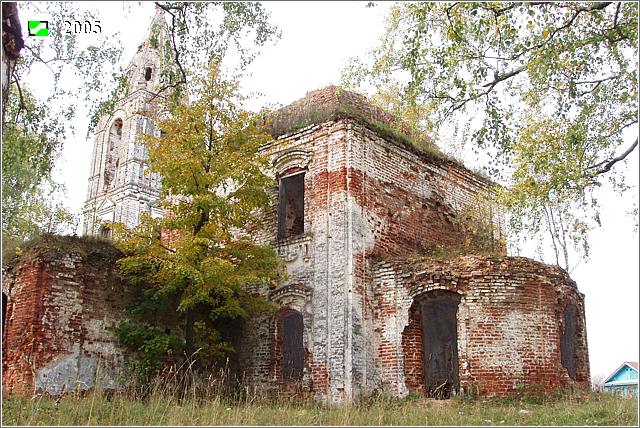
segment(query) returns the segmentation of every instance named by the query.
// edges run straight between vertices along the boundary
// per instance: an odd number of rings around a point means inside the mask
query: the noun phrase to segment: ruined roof
[[[3,255],[3,269],[11,270],[25,260],[30,259],[49,260],[59,257],[64,254],[68,254],[72,253],[77,254],[89,262],[96,264],[105,264],[109,265],[124,255],[120,250],[115,247],[111,241],[102,238],[90,236],[64,236],[52,234],[44,234],[22,244],[8,254]]]
[[[427,274],[432,275],[445,274],[463,276],[473,273],[495,270],[507,272],[527,272],[533,274],[538,274],[548,278],[557,278],[573,286],[577,290],[577,285],[565,270],[557,266],[548,264],[525,257],[518,256],[496,255],[465,254],[450,258],[415,255],[410,255],[391,257],[379,263],[389,264],[417,275]]]
[[[305,97],[279,109],[269,115],[268,124],[271,135],[275,138],[309,126],[341,118],[349,118],[357,120],[375,131],[392,142],[422,157],[426,157],[435,163],[453,165],[458,167],[474,176],[489,185],[496,185],[489,178],[478,172],[469,169],[456,159],[442,152],[438,146],[426,135],[390,113],[379,107],[374,105],[363,95],[332,85],[324,88],[308,92]]]
[[[326,111],[331,112],[344,109],[346,113],[357,114],[380,122],[385,125],[395,127],[399,125],[399,120],[391,114],[372,104],[362,95],[333,85],[309,92],[304,97],[276,111],[271,117],[271,129],[277,136],[301,125],[306,120],[312,123],[320,119],[319,114]]]

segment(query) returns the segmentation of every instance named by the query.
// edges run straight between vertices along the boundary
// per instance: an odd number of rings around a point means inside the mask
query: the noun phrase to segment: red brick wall
[[[409,309],[409,319],[408,324],[402,332],[402,347],[404,355],[404,373],[406,385],[410,392],[421,394],[424,390],[423,355],[423,346],[420,305],[415,301]]]
[[[367,225],[375,234],[375,249],[372,253],[396,256],[403,256],[429,248],[434,245],[446,246],[460,244],[465,240],[464,231],[461,225],[461,215],[465,210],[478,204],[478,197],[490,195],[491,184],[484,179],[453,163],[434,162],[429,156],[410,152],[386,140],[367,127],[354,120],[347,120],[347,137],[351,142],[351,165],[346,178],[349,183],[349,190],[360,207],[366,211]],[[493,221],[498,221],[500,217],[497,212]]]
[[[463,297],[457,311],[460,384],[463,393],[478,393],[482,395],[504,395],[526,385],[542,386],[549,388],[573,385],[589,386],[589,365],[584,316],[584,298],[578,291],[576,285],[563,270],[520,257],[490,257],[468,256],[445,261],[423,259],[410,262],[381,263],[376,274],[377,295],[384,306],[394,305],[394,317],[390,318],[382,313],[379,318],[384,348],[391,350],[396,349],[396,358],[381,356],[381,369],[395,393],[421,392],[423,387],[421,328],[419,308],[414,299],[431,290],[442,289],[458,292]],[[564,307],[570,302],[578,308],[577,331],[575,336],[577,376],[575,381],[571,380],[561,363],[560,350]]]
[[[488,192],[490,184],[462,167],[446,163],[435,163],[432,157],[419,155],[400,144],[390,141],[356,119],[338,118],[284,135],[263,148],[264,152],[271,156],[274,166],[274,179],[292,168],[305,168],[305,247],[310,249],[302,264],[295,242],[275,242],[277,218],[275,206],[270,215],[265,232],[258,235],[263,242],[273,242],[288,264],[289,283],[302,283],[314,290],[312,300],[306,303],[313,309],[304,320],[311,324],[309,334],[310,368],[314,391],[323,390],[324,384],[321,379],[327,378],[329,396],[343,393],[352,397],[378,389],[381,380],[379,358],[396,365],[398,358],[395,341],[375,340],[374,312],[381,317],[392,317],[395,309],[393,298],[387,303],[376,301],[371,290],[371,256],[406,256],[436,245],[453,245],[463,242],[464,235],[458,221],[459,214],[467,207],[477,204],[476,194]],[[294,105],[300,115],[313,108],[314,96],[327,105],[333,102],[327,91],[321,91]],[[247,341],[262,340],[272,342],[276,339],[274,332],[259,326],[260,336]],[[264,373],[264,361],[247,361],[247,373]]]
[[[125,307],[131,296],[114,274],[114,262],[121,254],[109,244],[101,242],[79,244],[82,238],[67,238],[71,245],[54,243],[55,251],[47,247],[52,242],[45,242],[25,254],[16,265],[10,268],[3,277],[3,291],[8,295],[8,308],[3,338],[3,391],[28,394],[38,391],[59,393],[64,385],[65,390],[86,389],[94,385],[97,377],[104,388],[113,388],[119,381],[118,376],[122,371],[125,353],[108,329],[125,317]],[[74,250],[73,245],[83,247],[80,251]]]

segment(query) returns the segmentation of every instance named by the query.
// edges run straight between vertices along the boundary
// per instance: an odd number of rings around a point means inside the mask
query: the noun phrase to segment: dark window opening
[[[304,362],[303,329],[303,318],[301,314],[297,312],[288,312],[281,317],[282,339],[282,378],[285,380],[298,380],[302,379]]]
[[[576,380],[576,348],[575,343],[577,306],[570,304],[566,306],[564,313],[564,329],[561,338],[560,351],[561,349],[561,362],[563,367],[566,368],[571,379]]]
[[[458,306],[460,302],[460,294],[446,291],[432,291],[421,302],[423,345],[424,386],[426,396],[441,399],[446,399],[459,390],[457,339],[457,320],[456,315]]]
[[[100,227],[99,236],[105,239],[110,239],[111,237],[111,230],[107,225],[103,225]]]
[[[144,77],[146,81],[150,81],[151,80],[152,72],[152,68],[150,67],[146,67]]]
[[[278,239],[284,239],[304,233],[304,172],[287,177],[281,178],[279,185],[279,201],[278,224]]]

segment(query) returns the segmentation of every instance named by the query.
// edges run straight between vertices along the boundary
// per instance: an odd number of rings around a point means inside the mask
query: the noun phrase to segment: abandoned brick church
[[[435,151],[421,151],[408,144],[397,119],[367,102],[363,96],[329,86],[277,111],[272,118],[273,141],[261,149],[270,156],[274,181],[279,188],[270,226],[255,238],[272,244],[287,265],[287,281],[270,290],[257,290],[282,308],[275,314],[257,317],[246,324],[236,352],[240,371],[248,385],[274,391],[296,382],[323,402],[347,402],[380,389],[397,397],[411,392],[445,397],[454,394],[502,395],[526,385],[553,387],[590,384],[583,295],[564,270],[521,257],[501,255],[447,256],[446,249],[462,245],[467,237],[466,217],[481,206],[490,212],[491,238],[500,254],[501,215],[489,204],[493,183]],[[117,388],[127,353],[107,329],[123,318],[130,293],[113,271],[119,253],[105,241],[92,248],[78,238],[54,250],[34,247],[5,269],[3,277],[3,390],[29,394],[39,390],[52,393],[95,386]],[[149,101],[158,78],[159,54],[146,37],[126,72],[130,88],[128,96],[119,101],[113,114],[101,119],[96,134],[84,221],[84,234],[108,234],[101,226],[113,220],[135,226],[141,212],[162,215],[155,206],[161,178],[144,173],[145,152],[135,135],[159,132],[141,111],[155,108]],[[432,248],[440,248],[439,258],[429,253]]]

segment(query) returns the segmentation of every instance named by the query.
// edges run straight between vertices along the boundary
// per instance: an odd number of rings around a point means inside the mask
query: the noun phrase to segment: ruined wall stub
[[[8,297],[2,344],[2,380],[4,393],[32,394],[36,392],[58,393],[90,389],[98,383],[105,389],[113,389],[123,385],[127,352],[109,329],[126,317],[125,309],[132,297],[131,292],[119,279],[115,271],[115,260],[123,255],[108,243],[91,242],[83,243],[82,238],[63,237],[48,237],[45,243],[27,251],[15,265],[7,267],[3,275],[3,293]]]

